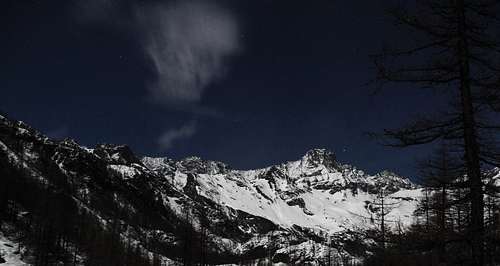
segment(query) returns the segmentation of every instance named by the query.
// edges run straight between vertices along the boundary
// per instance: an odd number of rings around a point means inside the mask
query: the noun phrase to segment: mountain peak
[[[187,169],[191,172],[201,174],[212,174],[225,173],[230,167],[224,163],[216,161],[206,160],[196,156],[190,156],[178,162],[180,168]]]
[[[141,163],[140,161],[135,155],[129,147],[130,146],[124,145],[102,144],[98,144],[94,150],[95,154],[99,155],[102,158],[106,158],[114,163],[121,164]]]
[[[334,153],[326,149],[319,148],[315,148],[315,149],[308,150],[304,156],[303,155],[302,161],[313,167],[316,167],[320,165],[323,165],[330,168],[334,168],[337,164],[336,157]]]
[[[419,186],[417,186],[406,177],[401,176],[391,171],[387,170],[383,170],[375,175],[374,178],[379,187],[383,187],[392,191],[396,191],[402,188],[408,189],[412,188],[416,188]]]

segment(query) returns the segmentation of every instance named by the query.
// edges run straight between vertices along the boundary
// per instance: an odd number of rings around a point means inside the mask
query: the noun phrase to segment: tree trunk
[[[470,70],[469,53],[466,32],[466,21],[464,0],[457,0],[458,30],[459,37],[458,44],[458,55],[460,66],[460,89],[462,109],[462,121],[464,129],[465,159],[471,196],[471,212],[470,233],[472,248],[473,261],[474,265],[479,266],[483,265],[483,242],[484,226],[483,222],[484,218],[484,207],[479,154],[479,149],[476,137],[474,115],[474,110],[472,102],[472,98],[470,80]]]
[[[441,208],[440,212],[441,217],[440,222],[440,233],[439,254],[439,262],[441,263],[445,263],[445,248],[446,228],[446,200],[447,196],[446,189],[446,184],[442,184],[441,199]]]

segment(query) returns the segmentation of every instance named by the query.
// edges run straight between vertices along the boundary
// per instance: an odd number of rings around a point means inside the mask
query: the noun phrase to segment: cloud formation
[[[144,35],[143,47],[147,55],[151,60],[157,78],[149,84],[148,88],[153,99],[162,103],[177,105],[194,105],[198,103],[207,87],[225,75],[228,57],[237,53],[240,49],[238,27],[236,20],[229,12],[208,2],[194,1],[180,1],[179,3],[167,6],[156,5],[138,9],[138,20]]]
[[[155,75],[154,79],[149,81],[148,87],[150,98],[159,103],[177,106],[196,106],[200,101],[206,88],[224,76],[227,71],[228,58],[238,53],[241,49],[237,19],[227,10],[219,6],[213,1],[205,0],[188,0],[146,4],[132,1],[104,0],[80,0],[75,2],[73,11],[75,19],[80,23],[112,27],[118,30],[125,30],[136,35],[141,48],[150,61]]]
[[[171,129],[165,132],[159,137],[158,141],[158,145],[163,149],[168,149],[172,147],[175,141],[182,139],[188,138],[192,136],[196,133],[196,123],[194,120],[190,122],[186,124],[185,124],[179,128],[173,129]]]
[[[200,104],[204,93],[208,87],[225,76],[227,72],[228,62],[231,56],[236,55],[241,49],[237,19],[228,10],[224,9],[211,0],[188,0],[164,2],[155,2],[147,4],[136,1],[104,0],[77,0],[74,6],[74,15],[77,22],[84,24],[104,26],[117,30],[123,30],[136,36],[139,47],[150,61],[154,74],[154,78],[148,81],[147,87],[149,98],[156,103],[193,113],[214,116],[219,116],[218,112]],[[192,137],[196,131],[196,122],[190,122],[181,127],[164,132],[158,139],[159,146],[163,149],[169,149],[176,140]]]

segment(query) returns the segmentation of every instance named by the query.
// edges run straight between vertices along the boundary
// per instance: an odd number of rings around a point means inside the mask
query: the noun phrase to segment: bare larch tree
[[[412,42],[407,48],[385,49],[373,57],[377,72],[377,85],[382,86],[388,83],[398,83],[420,88],[433,89],[449,97],[450,109],[429,117],[419,118],[405,126],[394,130],[384,130],[386,145],[402,147],[430,143],[440,139],[453,140],[462,148],[463,160],[466,171],[471,208],[469,230],[473,265],[483,265],[484,241],[484,193],[481,173],[486,165],[499,165],[500,162],[495,131],[500,128],[495,122],[495,112],[500,111],[500,66],[499,62],[500,48],[497,31],[499,25],[498,8],[499,0],[416,0],[410,11],[404,7],[398,7],[390,10],[391,17],[400,25],[409,29]]]

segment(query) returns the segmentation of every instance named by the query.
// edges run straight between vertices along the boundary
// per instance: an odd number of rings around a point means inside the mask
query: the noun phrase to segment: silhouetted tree
[[[421,203],[417,211],[423,209],[426,217],[425,237],[428,239],[428,243],[436,243],[430,249],[436,247],[439,263],[446,263],[446,243],[450,238],[449,234],[451,230],[447,225],[447,220],[451,216],[450,209],[454,202],[460,202],[460,200],[455,200],[450,195],[449,191],[454,191],[464,185],[459,177],[463,175],[463,166],[460,161],[450,150],[451,147],[443,141],[439,147],[430,158],[420,163],[421,172],[423,179],[422,181],[426,197]]]
[[[199,212],[199,224],[200,222],[199,229],[199,255],[200,265],[203,266],[207,265],[207,260],[208,238],[208,227],[209,223],[206,209],[202,206]]]
[[[400,147],[430,143],[439,139],[456,140],[463,150],[463,159],[466,167],[467,181],[470,192],[471,211],[470,216],[469,233],[472,250],[473,265],[483,265],[484,219],[483,185],[481,178],[482,164],[499,165],[499,154],[496,148],[497,141],[492,141],[491,134],[500,128],[497,124],[486,122],[491,113],[500,111],[500,92],[498,88],[500,79],[500,67],[498,59],[500,52],[496,31],[498,27],[498,1],[490,0],[452,0],[448,1],[418,0],[412,14],[403,8],[394,8],[389,11],[398,24],[409,28],[417,44],[408,48],[387,50],[373,57],[377,71],[377,78],[380,86],[388,82],[412,84],[426,88],[430,88],[450,94],[452,108],[446,112],[427,118],[419,119],[400,129],[394,130],[386,130],[384,134],[394,140],[386,144]]]
[[[386,216],[388,215],[391,210],[398,202],[388,200],[388,191],[383,187],[381,187],[377,190],[379,191],[377,197],[375,201],[371,203],[371,210],[375,213],[376,217],[374,218],[374,222],[378,223],[378,230],[379,235],[376,237],[381,248],[381,254],[382,264],[384,264],[384,255],[387,243],[387,235],[388,229]],[[389,222],[395,222],[394,220]]]
[[[192,265],[193,263],[193,253],[194,231],[192,223],[190,211],[188,207],[186,207],[185,210],[184,224],[182,226],[184,233],[182,241],[182,257],[183,265],[188,266]]]

